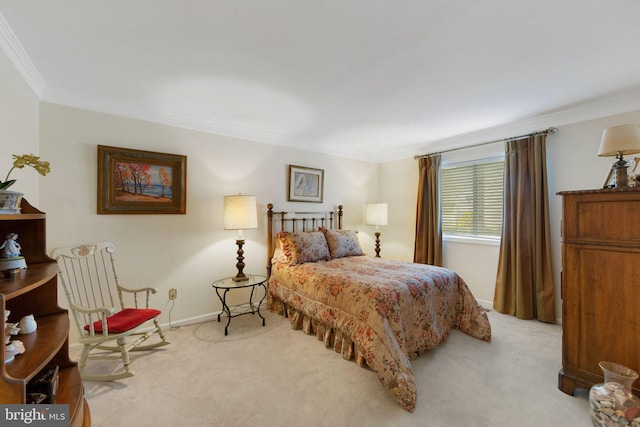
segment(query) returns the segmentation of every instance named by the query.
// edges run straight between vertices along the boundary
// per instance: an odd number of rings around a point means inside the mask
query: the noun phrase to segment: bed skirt
[[[302,312],[291,307],[284,302],[269,294],[268,303],[268,309],[273,312],[283,316],[289,318],[291,329],[304,331],[307,335],[314,335],[319,341],[323,341],[326,348],[331,348],[338,353],[340,353],[345,360],[350,360],[354,359],[356,363],[362,367],[368,367],[365,359],[363,355],[357,348],[347,333],[310,317]]]

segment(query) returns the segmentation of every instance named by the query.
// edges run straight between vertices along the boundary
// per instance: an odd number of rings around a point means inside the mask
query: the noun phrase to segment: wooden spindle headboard
[[[343,205],[338,205],[336,212],[332,211],[297,212],[273,211],[273,204],[269,203],[267,207],[268,252],[267,267],[267,274],[270,275],[271,269],[271,262],[275,249],[275,243],[274,239],[277,233],[281,231],[297,232],[314,231],[321,228],[336,229],[342,229]]]

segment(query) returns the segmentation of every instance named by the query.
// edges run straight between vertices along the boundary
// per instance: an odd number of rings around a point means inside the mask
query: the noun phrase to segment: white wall
[[[40,208],[47,213],[47,250],[62,246],[109,239],[117,245],[116,257],[121,276],[129,286],[151,285],[159,289],[156,307],[168,302],[168,289],[177,288],[178,298],[171,314],[172,322],[188,319],[199,319],[221,309],[210,283],[215,279],[235,275],[236,233],[222,229],[223,196],[238,193],[256,195],[259,207],[259,229],[245,231],[245,273],[264,273],[267,261],[266,230],[266,203],[274,203],[276,209],[294,211],[330,209],[341,203],[345,208],[345,228],[362,228],[362,206],[370,197],[375,197],[377,164],[345,159],[299,150],[252,142],[43,103],[40,112],[41,154],[52,163],[53,172],[41,182]],[[97,163],[97,144],[187,155],[187,215],[96,215]],[[325,170],[324,203],[286,203],[286,179],[289,164],[320,168]],[[165,309],[162,322],[168,321],[169,310]]]
[[[38,100],[1,50],[0,51],[0,181],[4,181],[12,163],[12,155],[39,154],[38,135]],[[9,190],[22,192],[31,203],[37,206],[39,197],[39,174],[31,168],[15,170],[11,173],[10,179],[17,179],[16,183]]]
[[[417,185],[419,174],[416,159],[406,159],[397,161],[379,164],[379,201],[388,203],[388,225],[381,227],[381,257],[407,262],[413,262],[417,193]]]

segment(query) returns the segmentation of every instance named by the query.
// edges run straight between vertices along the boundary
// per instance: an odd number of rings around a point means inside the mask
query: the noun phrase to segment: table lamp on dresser
[[[622,155],[634,154],[640,152],[640,125],[621,125],[608,128],[603,131],[601,142],[598,154],[600,156],[614,156],[618,159],[612,167],[612,173],[615,172],[616,181],[615,188],[623,188],[628,186],[628,176],[627,172],[628,164]],[[608,178],[604,185],[608,185]]]

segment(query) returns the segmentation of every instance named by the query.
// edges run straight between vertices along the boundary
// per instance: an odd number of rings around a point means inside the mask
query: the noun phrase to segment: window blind
[[[500,160],[446,167],[442,169],[441,185],[442,232],[448,234],[477,237],[500,238],[502,226],[504,160]]]

